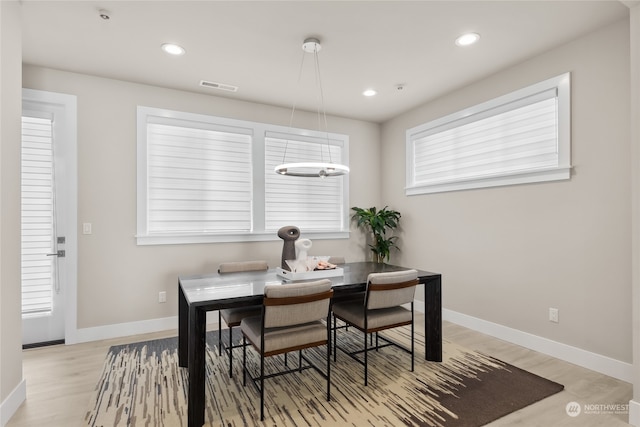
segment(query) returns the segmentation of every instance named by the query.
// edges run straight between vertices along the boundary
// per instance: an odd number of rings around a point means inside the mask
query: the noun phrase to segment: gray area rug
[[[217,332],[209,332],[207,336],[205,420],[208,426],[292,426],[434,426],[441,427],[480,426],[563,390],[563,386],[488,356],[444,340],[443,363],[426,362],[422,351],[416,351],[415,372],[410,372],[410,356],[391,346],[369,354],[369,386],[363,386],[363,367],[339,351],[337,363],[332,363],[332,401],[326,402],[326,381],[313,369],[265,380],[265,422],[259,422],[259,393],[248,378],[246,388],[242,384],[242,350],[236,350],[234,361],[234,378],[228,378],[228,356],[218,356]],[[187,425],[187,404],[188,372],[178,366],[177,337],[111,347],[106,357],[104,368],[85,418],[86,426],[149,426],[178,427]],[[338,335],[339,345],[346,348],[361,348],[361,334],[354,330],[341,330]],[[282,356],[267,358],[267,373],[283,369]],[[324,367],[324,347],[305,352],[311,358],[317,360],[320,367]],[[259,368],[259,359],[252,349],[248,349],[248,365],[256,375]],[[409,344],[408,331],[399,330],[385,335],[403,343]],[[416,333],[416,349],[424,349],[424,337]],[[289,357],[289,365],[295,365],[298,357]]]

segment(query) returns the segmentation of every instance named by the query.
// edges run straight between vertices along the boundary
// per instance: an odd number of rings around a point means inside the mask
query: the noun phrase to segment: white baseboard
[[[633,400],[632,399],[629,403],[629,418],[628,422],[631,426],[640,427],[640,402]]]
[[[78,329],[66,335],[65,340],[65,344],[74,344],[99,340],[117,338],[134,335],[164,331],[174,329],[177,331],[178,325],[178,316],[125,323],[115,324],[96,327]]]
[[[178,326],[178,316],[171,317],[108,325],[96,327],[78,329],[66,334],[65,339],[65,344],[73,344],[108,339],[124,337],[134,335],[166,331],[173,329],[177,332]],[[207,312],[207,328],[217,328],[218,320],[217,312]]]
[[[443,319],[482,333],[510,342],[571,363],[630,383],[633,383],[633,368],[632,364],[624,362],[608,357],[518,330],[446,309],[443,309]]]
[[[0,405],[0,426],[4,427],[15,413],[23,402],[26,400],[26,381],[24,378]]]

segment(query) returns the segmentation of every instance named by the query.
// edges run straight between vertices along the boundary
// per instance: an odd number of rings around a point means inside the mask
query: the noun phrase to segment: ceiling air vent
[[[237,92],[238,88],[237,86],[230,85],[226,84],[201,80],[200,82],[200,86],[210,88],[226,91],[233,92]]]

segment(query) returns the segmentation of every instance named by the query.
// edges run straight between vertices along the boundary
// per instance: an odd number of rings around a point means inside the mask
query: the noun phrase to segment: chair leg
[[[222,349],[223,345],[222,340],[222,334],[221,332],[222,328],[221,324],[222,322],[220,310],[218,310],[218,324],[219,322],[218,335],[219,354],[221,357],[222,353]]]
[[[285,353],[284,356],[284,364],[286,368],[288,365],[288,356],[287,358],[288,353]]]
[[[232,334],[232,327],[229,327],[229,348],[228,346],[229,352],[229,377],[233,379],[233,355]]]
[[[260,354],[261,358],[260,379],[260,393],[261,411],[260,409],[261,415],[260,420],[263,421],[264,419],[264,354],[262,349]]]
[[[411,372],[415,371],[414,370],[414,326],[412,322],[411,329]]]
[[[246,339],[243,333],[243,386],[246,386],[246,356],[247,350]]]
[[[337,346],[336,344],[337,340],[337,320],[334,314],[333,319],[333,354],[334,362],[336,362],[337,354]]]
[[[367,334],[368,333],[364,332],[364,385],[367,386],[368,384],[368,349],[367,345],[368,341],[367,338]]]
[[[414,327],[413,306],[413,301],[411,304],[412,319],[411,326],[411,372],[415,371],[414,370]]]
[[[330,315],[327,318],[327,340],[328,338],[327,345],[326,361],[327,383],[327,401],[330,401],[330,379],[331,369],[330,365],[331,365],[330,361],[331,357],[331,340],[330,319]]]

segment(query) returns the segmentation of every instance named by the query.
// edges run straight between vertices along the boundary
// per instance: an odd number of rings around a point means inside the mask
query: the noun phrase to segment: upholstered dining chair
[[[338,265],[345,264],[345,258],[341,256],[331,256],[328,260],[329,263]]]
[[[262,308],[260,304],[255,306],[232,308],[219,310],[218,315],[219,355],[222,355],[223,348],[229,355],[229,377],[233,378],[233,349],[241,346],[232,344],[232,337],[233,327],[239,326],[243,318],[247,317],[260,315]],[[268,265],[266,261],[242,261],[238,262],[229,262],[220,264],[218,270],[220,274],[268,270]],[[228,345],[222,342],[222,319],[229,328],[229,340]]]
[[[331,339],[330,304],[333,293],[331,280],[322,280],[299,283],[266,285],[264,291],[263,306],[261,316],[244,318],[239,326],[243,334],[243,384],[246,385],[247,365],[247,340],[260,356],[260,373],[258,377],[250,376],[260,393],[260,419],[264,421],[264,383],[265,379],[311,368],[315,369],[327,381],[327,401],[330,401],[330,361]],[[298,351],[298,368],[288,369],[265,375],[265,358],[286,353]],[[324,372],[304,355],[302,349],[326,345],[326,367]],[[303,367],[303,360],[307,363]]]
[[[414,371],[414,312],[413,301],[416,287],[418,282],[416,269],[395,272],[375,273],[369,274],[364,300],[334,303],[332,307],[333,317],[333,353],[335,362],[337,349],[342,350],[356,361],[364,366],[364,384],[368,386],[368,352],[392,345],[401,349],[411,355],[411,371]],[[364,333],[364,350],[348,352],[337,346],[337,319],[341,320],[348,326],[352,326]],[[392,340],[378,335],[380,331],[407,325],[411,325],[411,344],[409,349]],[[373,347],[368,346],[368,335],[375,333],[376,341]],[[404,304],[410,304],[410,309],[403,307]],[[380,345],[379,340],[383,340],[386,344]],[[357,356],[363,352],[363,359]]]

